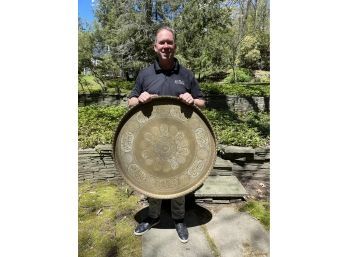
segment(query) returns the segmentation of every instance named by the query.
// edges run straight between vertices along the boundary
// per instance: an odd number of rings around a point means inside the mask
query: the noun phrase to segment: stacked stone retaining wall
[[[219,145],[219,149],[218,154],[222,159],[231,161],[231,171],[223,171],[228,173],[228,172],[232,175],[236,176],[242,184],[253,197],[263,199],[268,199],[270,195],[270,150],[269,146],[263,148],[259,148],[243,147],[233,146]]]
[[[270,166],[270,151],[269,147],[261,148],[242,147],[219,145],[218,155],[229,163],[226,167],[226,162],[220,169],[219,165],[215,165],[211,175],[232,175],[236,176],[249,193],[261,198],[269,198]],[[79,182],[88,181],[92,182],[103,181],[122,181],[123,179],[120,173],[116,169],[113,161],[112,154],[111,145],[99,145],[93,149],[79,149],[78,158],[78,176]]]
[[[248,97],[237,96],[227,95],[209,95],[205,97],[207,101],[206,106],[208,108],[223,109],[232,111],[236,112],[240,112],[255,111],[255,112],[264,111],[269,112],[270,108],[269,105],[270,97],[256,97],[252,96]]]
[[[107,146],[98,146],[95,148],[79,149],[78,154],[78,182],[88,181],[92,182],[103,181],[118,181],[122,180],[121,174],[116,170],[112,156],[111,147]]]

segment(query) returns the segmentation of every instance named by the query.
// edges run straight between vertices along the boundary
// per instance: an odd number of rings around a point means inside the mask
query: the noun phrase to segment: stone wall
[[[85,106],[89,105],[94,104],[105,106],[110,105],[126,105],[127,103],[127,95],[120,95],[102,94],[104,95],[98,94],[79,94],[78,97],[78,106]]]
[[[252,197],[262,199],[268,199],[270,192],[270,147],[259,148],[243,147],[233,146],[219,145],[219,149],[218,154],[222,159],[231,161],[231,167],[230,174],[236,176]]]
[[[224,109],[228,109],[232,111],[240,112],[253,111],[265,111],[269,112],[270,108],[269,105],[270,97],[246,97],[227,95],[212,95],[210,96],[206,96],[207,103],[206,104],[207,108]]]
[[[270,151],[269,147],[261,148],[242,147],[219,145],[218,156],[225,160],[221,165],[217,162],[212,171],[212,175],[232,175],[236,176],[249,193],[254,196],[260,198],[269,198],[270,166]],[[116,169],[112,157],[111,145],[99,145],[93,149],[79,149],[78,158],[78,176],[79,182],[88,181],[94,182],[99,181],[122,181],[123,179],[119,172]]]
[[[111,145],[102,145],[95,148],[83,149],[79,149],[78,154],[78,182],[88,181],[92,182],[103,181],[107,180],[110,181],[121,181],[122,179],[121,175],[116,171],[114,163],[112,156]]]
[[[242,112],[251,111],[269,111],[269,97],[243,97],[227,95],[208,95],[205,97],[207,101],[206,106],[209,108],[224,109],[228,109],[232,111]],[[78,99],[79,106],[84,106],[92,104],[105,105],[127,105],[127,95],[103,95],[97,94],[93,95],[87,94],[79,94]]]

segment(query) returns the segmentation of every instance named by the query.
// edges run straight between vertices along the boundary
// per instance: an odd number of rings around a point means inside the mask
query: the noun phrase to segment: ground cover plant
[[[261,147],[269,144],[269,113],[265,112],[260,112],[236,113],[226,110],[208,109],[204,109],[203,112],[209,120],[217,136],[218,143],[223,144],[241,146]],[[84,148],[92,148],[99,144],[111,144],[115,129],[118,123],[127,110],[127,107],[121,106],[104,106],[90,105],[92,106],[79,107],[79,122],[78,133],[79,147]]]
[[[102,90],[102,88],[97,79],[92,75],[79,75],[78,78],[79,83],[78,84],[78,92],[81,93],[100,93]]]
[[[249,97],[250,96],[270,96],[270,87],[269,83],[253,84],[247,84],[224,82],[201,82],[200,86],[204,94],[210,95],[219,94],[241,96]],[[121,94],[128,95],[131,91],[135,85],[135,81],[129,81],[113,79],[113,80],[104,80],[106,91],[103,92],[102,87],[100,83],[94,76],[90,75],[79,75],[79,79],[78,94],[99,94],[104,93],[111,94]]]
[[[79,75],[78,92],[80,94],[119,94],[128,95],[131,91],[135,85],[135,81],[128,81],[116,79],[107,79],[103,80],[103,83],[93,75]],[[103,86],[105,90],[103,92]]]
[[[78,245],[79,257],[111,256],[126,257],[132,256],[137,257],[141,256],[141,238],[133,236],[133,231],[135,224],[133,217],[137,210],[138,206],[139,197],[128,193],[130,189],[126,186],[118,185],[106,182],[91,183],[85,182],[79,185],[78,218]]]
[[[249,213],[252,216],[260,221],[268,231],[270,228],[270,205],[269,201],[260,201],[252,200],[247,202],[246,203],[246,204],[242,206],[239,210],[240,211]]]
[[[115,130],[116,126],[121,118],[127,112],[127,107],[123,106],[107,106],[89,105],[91,106],[79,107],[78,112],[78,137],[79,147],[84,148],[94,147],[99,144],[110,144],[112,140]]]
[[[240,96],[244,97],[259,96],[269,96],[270,94],[270,85],[268,84],[257,85],[259,84],[252,85],[254,84],[246,85],[242,84],[218,83],[200,83],[200,86],[204,94],[211,95],[216,95],[216,94]]]
[[[218,143],[223,144],[229,145],[244,146],[259,147],[264,146],[269,144],[269,113],[265,112],[261,112],[235,113],[228,110],[204,109],[203,112],[209,120],[217,137]]]

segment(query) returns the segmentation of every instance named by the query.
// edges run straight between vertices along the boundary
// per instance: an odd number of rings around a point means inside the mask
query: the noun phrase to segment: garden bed
[[[210,109],[208,108],[203,110],[204,113],[211,123],[217,137],[218,143],[222,144],[240,146],[260,147],[269,145],[269,112],[256,112],[238,113],[227,110]],[[92,106],[79,107],[79,116],[78,139],[80,148],[93,148],[99,144],[110,144],[119,121],[128,110],[126,106],[106,106],[90,105]]]

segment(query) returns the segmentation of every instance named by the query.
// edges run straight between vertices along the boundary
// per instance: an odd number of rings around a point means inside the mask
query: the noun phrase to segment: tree
[[[236,0],[234,1],[230,1],[230,8],[231,12],[230,20],[231,22],[227,32],[229,35],[230,61],[233,71],[234,81],[237,81],[236,70],[238,66],[251,69],[260,69],[264,68],[269,69],[269,0]]]
[[[250,2],[252,7],[250,13],[250,17],[248,21],[248,32],[247,36],[256,40],[257,47],[252,48],[250,53],[248,54],[249,56],[254,55],[254,59],[255,59],[254,63],[250,63],[250,60],[246,61],[251,67],[260,69],[264,69],[269,70],[269,66],[270,50],[269,46],[270,44],[270,34],[269,27],[270,17],[269,0],[254,0]],[[255,55],[258,50],[260,57],[258,60]]]
[[[169,24],[173,14],[180,6],[179,1],[153,1],[149,0],[137,1],[111,0],[100,0],[95,12],[98,22],[96,26],[96,38],[98,38],[98,43],[109,49],[110,55],[110,59],[117,64],[116,66],[120,68],[120,74],[130,80],[130,74],[135,73],[153,61],[154,56],[153,49],[154,31],[163,24]]]
[[[93,43],[93,37],[90,31],[86,30],[86,28],[81,19],[79,17],[78,36],[78,73],[81,74],[83,70],[83,68],[89,68],[92,66],[93,50],[94,41]]]
[[[183,1],[175,0],[171,1],[165,0],[99,0],[95,8],[96,21],[92,28],[83,29],[82,23],[79,27],[79,72],[85,67],[90,67],[100,78],[120,76],[129,80],[136,75],[139,70],[152,62],[155,56],[153,51],[154,33],[161,25],[168,25],[176,29],[177,57],[181,63],[194,71],[201,78],[210,73],[225,71],[231,67],[236,78],[235,70],[239,67],[254,69],[269,69],[269,0],[187,0]]]
[[[228,21],[228,13],[226,9],[221,7],[222,1],[216,0],[206,0],[202,1],[192,0],[186,2],[182,11],[179,16],[177,16],[174,23],[174,27],[178,33],[177,39],[178,47],[178,57],[190,68],[197,73],[200,80],[201,74],[208,73],[224,67],[227,63],[224,57],[226,50],[220,42],[226,39],[224,32],[227,26],[226,21]]]
[[[254,36],[246,35],[241,43],[240,54],[240,66],[251,69],[258,69],[261,57],[261,54],[259,48],[259,43],[256,37]]]

